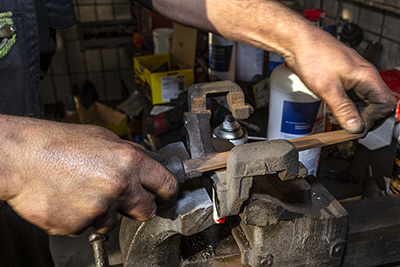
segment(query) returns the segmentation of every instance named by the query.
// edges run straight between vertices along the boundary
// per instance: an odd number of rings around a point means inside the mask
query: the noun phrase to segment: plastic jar
[[[312,134],[324,132],[325,122],[325,103],[307,88],[297,75],[292,72],[285,64],[281,64],[272,72],[270,80],[270,98],[269,115],[267,137],[269,140],[276,139],[291,139],[306,136]],[[320,148],[311,149],[299,152],[299,160],[305,165],[308,170],[308,174],[316,176],[317,172],[320,150]]]

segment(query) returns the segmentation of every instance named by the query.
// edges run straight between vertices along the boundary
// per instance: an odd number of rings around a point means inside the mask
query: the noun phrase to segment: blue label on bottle
[[[312,132],[321,101],[312,102],[308,103],[301,103],[288,101],[284,100],[282,119],[281,132],[292,134],[308,134]]]
[[[223,72],[224,71],[229,71],[232,56],[233,46],[234,45],[225,46],[215,45],[211,45],[210,43],[209,50],[209,66],[212,70],[217,71]]]
[[[268,70],[270,74],[271,74],[274,69],[278,66],[284,62],[279,62],[269,61]]]

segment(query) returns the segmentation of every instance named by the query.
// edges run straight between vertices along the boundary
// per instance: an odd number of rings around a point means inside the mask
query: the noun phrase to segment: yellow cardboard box
[[[194,63],[196,47],[197,30],[183,26],[178,24],[174,24],[174,32],[172,42],[171,54],[153,55],[134,57],[134,65],[135,81],[139,88],[143,90],[153,105],[167,103],[172,99],[176,98],[182,90],[187,90],[194,82]]]
[[[74,98],[77,110],[77,113],[69,116],[62,121],[72,123],[77,123],[92,124],[102,126],[110,130],[119,136],[122,137],[127,135],[128,126],[127,125],[128,119],[126,115],[103,104],[99,102],[95,102],[86,110],[80,102],[79,98]]]

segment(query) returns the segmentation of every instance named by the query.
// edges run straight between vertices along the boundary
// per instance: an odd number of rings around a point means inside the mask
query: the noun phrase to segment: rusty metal
[[[159,155],[164,161],[164,165],[170,172],[174,174],[178,181],[178,183],[183,183],[186,177],[184,170],[183,161],[190,158],[185,146],[182,142],[176,142],[168,145],[164,147],[158,151]]]
[[[383,264],[400,260],[400,256],[398,228],[400,196],[391,197],[392,203],[386,198],[377,205],[367,199],[364,205],[344,203],[345,209],[314,177],[298,178],[306,174],[305,168],[298,162],[298,155],[294,145],[286,141],[278,140],[242,145],[234,148],[228,155],[227,168],[214,172],[196,174],[198,178],[186,180],[178,175],[180,190],[176,204],[159,206],[157,216],[146,222],[138,222],[128,218],[123,218],[120,234],[120,245],[125,266],[240,266],[244,265],[259,266],[369,266]],[[251,110],[248,106],[242,103],[243,96],[232,82],[217,83],[194,85],[189,92],[190,111],[185,114],[185,126],[187,130],[190,154],[192,159],[211,155],[216,153],[211,137],[210,122],[210,111],[206,109],[206,95],[214,93],[226,93],[232,113],[239,117],[248,115]],[[182,143],[170,146],[162,152],[166,167],[173,172],[182,173],[182,165],[180,161],[189,158]],[[216,194],[214,201],[217,205],[219,217],[228,216],[225,224],[215,225],[213,221],[213,202],[210,196],[213,187]],[[188,246],[187,239],[196,241],[199,236],[207,236],[202,242],[209,242],[197,248],[197,244],[192,244],[196,249],[187,253],[183,253]],[[318,138],[311,146],[331,142]],[[371,210],[376,216],[369,214]],[[227,232],[227,236],[220,235]],[[389,248],[389,243],[394,245]]]
[[[206,107],[206,101],[207,95],[216,94],[226,94],[227,103],[230,111],[235,119],[247,119],[253,111],[253,108],[249,105],[245,103],[245,99],[244,94],[242,90],[236,83],[229,81],[219,81],[219,82],[196,84],[191,86],[188,91],[189,103],[189,111],[193,113],[211,113]]]
[[[218,198],[214,200],[218,203],[217,207],[218,217],[224,217],[238,214],[242,205],[249,197],[249,193],[253,183],[253,177],[256,176],[274,173],[278,173],[281,180],[290,180],[300,176],[304,176],[307,172],[304,166],[298,160],[298,152],[294,146],[289,142],[285,140],[274,140],[270,141],[245,144],[237,146],[230,151],[228,158],[226,171],[218,171],[212,177]]]
[[[188,134],[188,146],[190,154],[192,158],[197,158],[215,153],[216,151],[212,142],[212,132],[210,126],[211,111],[207,109],[206,100],[208,95],[225,94],[230,111],[235,119],[247,119],[253,111],[253,108],[249,105],[245,103],[244,93],[238,85],[230,81],[219,81],[221,82],[205,83],[192,85],[188,91],[189,112],[185,113],[184,118],[184,125]]]
[[[299,164],[297,150],[289,142],[280,140],[261,144],[247,144],[236,147],[230,153],[226,170],[218,172],[211,177],[206,174],[196,180],[187,180],[178,176],[178,180],[183,183],[175,207],[159,207],[159,212],[154,218],[146,222],[137,222],[128,218],[124,218],[121,225],[120,240],[120,245],[125,264],[129,266],[177,266],[183,263],[180,256],[182,236],[192,236],[207,231],[211,231],[213,223],[213,202],[210,197],[211,188],[215,187],[217,194],[214,201],[218,203],[219,215],[228,216],[239,214],[244,203],[249,197],[249,193],[253,183],[253,176],[258,176],[270,173],[278,173],[282,180],[289,180],[306,173],[303,166]],[[212,135],[210,127],[210,111],[206,109],[206,95],[220,93],[225,93],[230,110],[235,118],[246,119],[252,111],[251,107],[244,103],[244,95],[239,86],[231,82],[217,82],[217,83],[194,85],[189,90],[189,111],[185,115],[185,124],[188,134],[189,147],[191,158],[197,158],[216,153],[212,140]],[[178,160],[185,160],[188,156],[182,144],[173,144],[159,152],[165,160],[166,167],[174,172],[181,172],[182,165]],[[273,263],[274,259],[267,255],[263,255],[263,264],[267,266]],[[230,251],[237,254],[240,250],[235,246]],[[285,194],[293,194],[299,187],[294,190],[286,190]],[[310,193],[308,187],[302,187],[301,190]],[[294,181],[286,182],[296,185],[301,183]],[[286,189],[291,186],[281,186]],[[211,243],[217,242],[211,238]],[[186,261],[186,265],[192,265]],[[222,224],[223,228],[228,226]]]
[[[107,250],[105,244],[109,236],[105,234],[93,233],[88,237],[88,242],[92,245],[95,264],[96,267],[109,267],[108,255]]]
[[[241,261],[243,265],[260,266],[340,266],[344,249],[343,244],[346,238],[348,219],[348,213],[321,184],[309,176],[308,181],[311,187],[310,191],[311,195],[310,202],[287,203],[281,201],[269,193],[271,186],[265,182],[260,176],[257,191],[262,193],[254,192],[251,197],[252,202],[245,206],[241,216],[242,220],[239,226],[232,231],[233,235],[242,253]]]
[[[124,217],[121,224],[120,237],[120,245],[124,261],[126,266],[179,266],[181,260],[180,255],[180,251],[181,235],[187,236],[196,234],[204,230],[213,225],[212,216],[212,202],[207,192],[203,187],[196,190],[182,193],[176,204],[175,210],[167,210],[160,212],[157,216],[146,222],[140,222]]]

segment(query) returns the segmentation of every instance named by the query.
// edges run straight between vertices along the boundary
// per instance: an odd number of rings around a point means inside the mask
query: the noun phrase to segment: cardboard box
[[[95,125],[102,126],[110,130],[119,136],[127,136],[127,129],[128,119],[126,115],[107,106],[98,102],[94,102],[87,110],[82,106],[79,100],[75,100],[76,105],[77,109],[77,113],[70,116],[64,119],[64,122],[77,123],[91,124]]]
[[[194,82],[194,65],[196,46],[197,30],[183,26],[178,24],[174,24],[174,32],[172,42],[171,54],[154,55],[134,57],[134,66],[135,80],[138,88],[144,91],[146,95],[153,105],[167,103],[172,99],[176,98],[182,90],[187,90]]]

